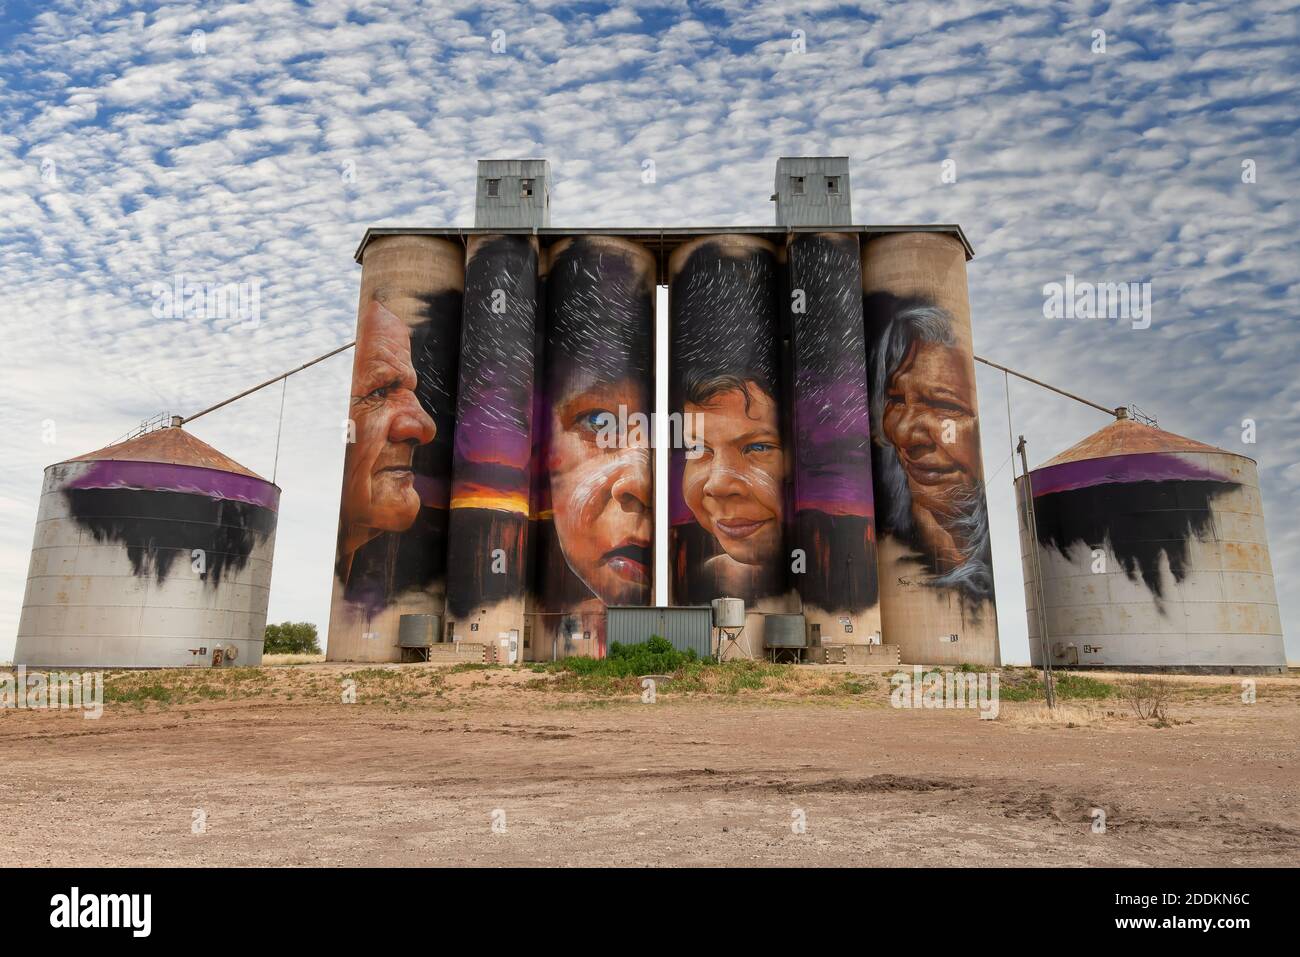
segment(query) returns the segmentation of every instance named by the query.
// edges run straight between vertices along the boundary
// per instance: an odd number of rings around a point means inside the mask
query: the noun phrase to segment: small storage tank
[[[711,603],[713,611],[713,626],[723,628],[739,628],[745,626],[745,604],[743,600],[738,598],[716,598]]]
[[[764,646],[770,649],[803,648],[808,646],[806,620],[803,614],[770,614],[765,617],[764,626]]]
[[[400,617],[398,638],[399,648],[422,649],[431,647],[435,643],[441,641],[441,633],[440,616],[423,614],[407,614]]]
[[[172,425],[46,468],[14,661],[32,667],[130,668],[261,664],[280,489],[183,430],[175,418]]]
[[[1055,666],[1245,673],[1284,671],[1286,659],[1255,462],[1250,459],[1122,417],[1030,473],[1037,527],[1032,537],[1027,530],[1024,477],[1017,486],[1032,662],[1041,664],[1033,547],[1042,573],[1049,653]]]

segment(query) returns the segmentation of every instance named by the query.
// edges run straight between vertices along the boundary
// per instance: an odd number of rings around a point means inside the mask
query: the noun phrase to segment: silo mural
[[[527,582],[536,341],[538,324],[538,245],[534,236],[486,235],[470,239],[466,263],[449,531],[447,637],[483,642],[497,648],[500,641],[513,642],[517,653],[521,650]]]
[[[792,554],[791,579],[809,626],[816,629],[823,642],[864,643],[880,632],[875,524],[871,477],[871,439],[858,238],[852,234],[803,234],[793,235],[786,247],[790,364],[790,440],[792,468],[788,546]]]
[[[604,655],[605,605],[647,605],[652,599],[654,512],[651,418],[654,396],[654,258],[643,246],[614,237],[577,237],[563,240],[550,248],[546,280],[543,378],[538,387],[536,536],[530,652],[535,659],[578,654]]]
[[[445,600],[451,452],[455,427],[456,378],[464,271],[461,246],[446,240],[419,236],[379,237],[367,245],[364,255],[351,391],[328,646],[331,660],[399,661],[398,626],[403,614],[442,614]]]
[[[207,667],[230,663],[257,665],[261,660],[280,489],[176,426],[146,433],[125,442],[47,468],[15,652],[15,663],[39,667]]]
[[[1034,537],[1024,529],[1024,478],[1018,482],[1032,661],[1040,664],[1040,632],[1031,548],[1037,548],[1047,612],[1049,653],[1055,665],[1248,671],[1284,671],[1286,662],[1255,464],[1251,459],[1122,418],[1031,472],[1037,527]]]
[[[939,233],[904,233],[875,238],[864,245],[862,265],[873,439],[873,480],[878,528],[882,626],[887,641],[899,644],[904,662],[996,665],[999,660],[989,537],[963,246],[953,237]]]
[[[673,444],[670,472],[670,601],[675,604],[701,604],[720,596],[742,597],[748,605],[783,611],[788,559],[784,546],[786,455],[781,426],[781,368],[778,265],[775,247],[760,238],[742,235],[716,235],[690,242],[676,249],[670,258],[670,413],[678,418],[681,441]]]

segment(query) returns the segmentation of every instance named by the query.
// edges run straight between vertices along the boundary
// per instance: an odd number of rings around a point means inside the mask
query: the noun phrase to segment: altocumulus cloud
[[[772,164],[778,154],[850,154],[859,223],[961,222],[978,251],[970,272],[977,350],[1114,405],[1135,401],[1169,428],[1258,458],[1292,659],[1297,658],[1300,602],[1284,584],[1300,573],[1300,532],[1287,518],[1300,510],[1295,265],[1298,261],[1295,8],[1285,3],[864,4],[722,0],[710,3],[297,2],[136,4],[110,1],[0,5],[0,286],[3,291],[5,469],[0,470],[0,661],[12,652],[43,466],[105,444],[156,411],[190,412],[351,337],[358,277],[350,256],[366,225],[470,224],[476,157],[544,154],[554,163],[556,225],[769,223]],[[325,622],[349,362],[338,358],[289,383],[277,478],[285,488],[270,616]],[[989,477],[1004,657],[1028,658],[1001,378],[981,369],[986,471]],[[1043,319],[1042,286],[1065,277],[1153,283],[1153,325]],[[176,276],[261,284],[261,321],[154,317],[152,287]],[[281,394],[274,388],[196,423],[195,432],[256,470],[272,472]],[[1039,462],[1105,423],[1100,415],[1013,384],[1014,422]],[[1257,421],[1258,443],[1242,444],[1242,420]],[[656,183],[641,183],[643,160],[655,161]],[[1106,31],[1106,52],[1094,52],[1094,30]],[[1255,183],[1241,181],[1244,161],[1254,161]]]

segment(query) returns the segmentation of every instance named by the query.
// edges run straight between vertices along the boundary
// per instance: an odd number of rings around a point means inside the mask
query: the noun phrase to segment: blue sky
[[[359,272],[351,257],[367,225],[471,225],[475,159],[490,156],[547,156],[554,166],[554,226],[770,224],[773,165],[778,155],[849,154],[856,223],[960,222],[977,251],[969,270],[976,350],[1110,405],[1136,403],[1166,428],[1257,459],[1290,659],[1300,659],[1300,601],[1289,586],[1300,570],[1300,398],[1297,311],[1300,216],[1296,5],[1277,2],[989,4],[714,2],[621,3],[497,2],[16,3],[0,1],[0,284],[6,368],[0,416],[0,661],[13,651],[43,466],[104,445],[158,411],[189,413],[352,338]],[[290,380],[277,479],[284,489],[270,617],[326,623],[349,363],[340,357]],[[1028,660],[1001,375],[979,370],[1004,658]],[[1147,330],[1119,321],[1043,319],[1043,286],[1070,274],[1089,281],[1152,282],[1153,322]],[[180,275],[217,282],[262,282],[261,322],[154,318],[152,287]],[[280,399],[277,387],[196,422],[192,431],[257,472],[272,473]],[[1013,431],[1026,434],[1036,463],[1106,424],[1097,412],[1013,383]],[[1257,442],[1242,443],[1242,422],[1256,420]],[[654,159],[657,181],[641,182],[642,160]],[[955,162],[956,182],[941,180],[944,160]],[[1255,183],[1242,182],[1244,161],[1254,162]]]

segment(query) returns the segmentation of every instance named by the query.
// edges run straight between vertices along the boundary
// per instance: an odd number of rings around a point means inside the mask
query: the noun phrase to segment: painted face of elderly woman
[[[969,512],[973,496],[981,495],[979,477],[981,472],[978,421],[975,410],[975,387],[970,364],[959,350],[945,343],[915,338],[887,379],[881,422],[885,439],[894,447],[910,491],[912,515],[918,534],[930,547],[941,572],[962,562],[969,546],[958,521]]]

